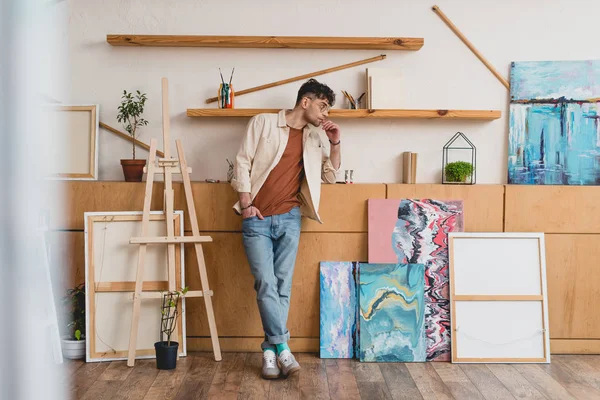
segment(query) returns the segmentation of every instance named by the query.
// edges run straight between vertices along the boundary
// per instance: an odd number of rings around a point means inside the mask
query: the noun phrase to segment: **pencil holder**
[[[230,84],[226,83],[222,83],[219,87],[218,96],[218,103],[219,107],[224,109],[229,108],[234,108],[234,92],[233,88]]]

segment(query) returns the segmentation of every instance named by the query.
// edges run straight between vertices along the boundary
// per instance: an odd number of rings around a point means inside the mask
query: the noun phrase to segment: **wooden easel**
[[[175,286],[175,244],[194,243],[202,287],[202,291],[188,291],[184,297],[204,297],[215,360],[220,362],[221,354],[216,325],[211,298],[213,294],[209,286],[203,252],[201,243],[213,241],[210,236],[200,236],[197,218],[193,200],[190,176],[191,169],[187,166],[181,142],[177,139],[176,143],[178,158],[171,158],[170,147],[170,125],[168,103],[168,82],[166,78],[162,78],[163,145],[164,153],[164,158],[159,158],[156,164],[156,139],[151,140],[143,210],[141,236],[131,238],[130,243],[139,245],[139,251],[135,291],[133,299],[133,311],[129,344],[127,366],[134,366],[140,314],[141,300],[145,298],[161,298],[160,292],[142,293],[146,248],[148,244],[166,244],[168,256],[168,291],[177,290]],[[147,237],[150,218],[150,210],[155,173],[164,175],[164,208],[167,233],[167,237]],[[192,229],[192,236],[175,236],[173,219],[174,205],[174,192],[172,186],[172,177],[173,173],[182,175],[187,206]],[[178,337],[177,327],[173,336]]]

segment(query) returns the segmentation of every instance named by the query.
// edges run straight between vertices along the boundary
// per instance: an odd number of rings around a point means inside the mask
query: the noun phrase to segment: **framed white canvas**
[[[544,233],[482,233],[450,232],[449,237],[450,296],[451,305],[452,363],[550,363],[550,358]]]
[[[45,108],[46,125],[54,145],[49,147],[47,176],[54,179],[75,180],[98,180],[98,145],[99,105],[52,105]]]
[[[135,290],[139,245],[129,243],[130,238],[140,236],[142,220],[142,212],[90,212],[84,214],[85,226],[86,292],[86,362],[122,360],[127,360],[133,308],[133,295]],[[142,299],[136,350],[136,359],[155,358],[154,343],[160,340],[161,299]],[[168,290],[167,246],[159,245],[148,245],[145,260],[143,292]],[[179,342],[179,356],[186,356],[185,307],[185,298],[182,297],[177,325],[178,337],[171,339]],[[160,211],[152,211],[150,217],[150,222],[146,236],[166,236],[165,214]],[[184,274],[184,245],[179,243],[176,247],[176,289],[185,287]],[[175,235],[183,236],[183,211],[174,211]]]

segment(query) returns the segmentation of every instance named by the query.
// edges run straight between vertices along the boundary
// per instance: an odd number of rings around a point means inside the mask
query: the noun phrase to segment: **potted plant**
[[[472,175],[473,171],[473,167],[471,163],[463,161],[455,161],[457,162],[452,162],[446,165],[445,169],[446,181],[451,182],[465,183],[467,179]]]
[[[65,307],[68,315],[69,321],[66,327],[69,333],[62,337],[62,344],[63,356],[68,359],[79,359],[85,357],[86,350],[85,331],[86,327],[85,310],[85,283],[82,283],[76,287],[67,290],[66,294],[62,299],[62,303]]]
[[[143,170],[146,164],[146,159],[136,160],[136,148],[135,141],[139,135],[138,128],[147,125],[148,121],[141,117],[144,111],[145,103],[147,99],[146,94],[137,90],[135,97],[124,89],[121,103],[118,108],[118,114],[117,118],[118,122],[123,123],[125,129],[132,138],[133,159],[121,159],[121,163],[123,170],[125,181],[130,182],[142,182]]]
[[[171,340],[171,336],[175,329],[178,316],[178,304],[181,297],[185,296],[189,288],[185,287],[178,291],[170,291],[162,293],[161,316],[161,326],[160,341],[154,344],[156,355],[156,359],[157,369],[162,369],[167,370],[174,369],[176,365],[179,343]],[[167,340],[164,340],[165,336]]]

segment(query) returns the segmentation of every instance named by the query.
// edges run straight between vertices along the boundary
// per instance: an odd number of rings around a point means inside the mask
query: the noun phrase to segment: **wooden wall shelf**
[[[234,48],[284,48],[307,49],[342,49],[365,50],[406,50],[417,51],[424,45],[424,38],[384,37],[321,37],[299,36],[212,36],[190,35],[142,35],[108,34],[106,39],[109,44],[115,46],[147,46],[170,47],[211,47]]]
[[[332,109],[328,115],[332,118],[357,118],[392,119],[396,118],[401,119],[459,119],[482,120],[492,120],[501,118],[501,111],[497,110],[427,110],[405,109],[385,109],[373,110],[361,109],[357,110],[345,109]],[[280,109],[220,109],[198,108],[196,109],[187,109],[186,113],[188,117],[251,117],[261,113],[277,113]]]

